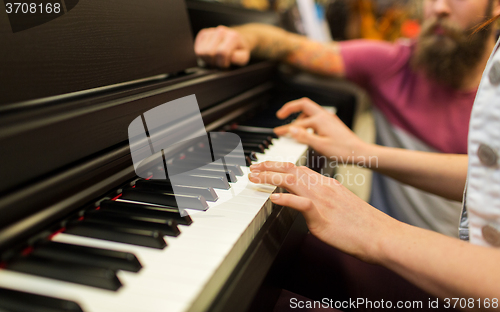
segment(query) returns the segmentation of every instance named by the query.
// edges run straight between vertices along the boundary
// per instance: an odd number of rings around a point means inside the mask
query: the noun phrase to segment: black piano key
[[[122,285],[120,281],[117,277],[115,271],[110,269],[87,265],[73,263],[57,260],[42,258],[34,256],[27,256],[14,261],[8,264],[6,269],[9,270],[59,280],[114,291],[118,290]]]
[[[224,158],[227,163],[227,159],[232,158],[236,158],[237,161],[239,157],[231,153],[233,152],[233,149],[224,147],[225,146],[220,146],[214,151],[210,151],[213,155],[215,159],[219,159]],[[205,154],[208,149],[208,146],[204,146],[186,155],[190,159],[198,159],[205,160],[205,158],[199,156]],[[245,148],[243,145],[243,150],[244,156],[246,156],[253,160],[257,160],[256,156],[255,151],[250,148]],[[242,161],[232,162],[238,164]]]
[[[2,288],[0,288],[0,310],[3,310],[11,312],[25,312],[29,311],[46,312],[84,312],[76,302],[67,300],[50,297],[29,293],[13,290]]]
[[[227,181],[233,183],[237,182],[237,178],[235,174],[229,169],[214,169],[204,168],[201,168],[190,171],[190,174],[196,174],[208,176],[219,177],[226,177]]]
[[[256,152],[263,153],[265,152],[265,148],[264,145],[257,143],[243,143],[243,148],[247,150],[251,150]]]
[[[225,164],[225,166],[221,164],[215,163],[214,163],[204,166],[204,168],[209,169],[229,170],[230,170],[237,176],[243,176],[244,173],[239,165],[231,164]]]
[[[225,176],[220,176],[216,177],[208,175],[202,174],[188,174],[184,175],[178,175],[174,177],[175,184],[184,185],[206,187],[210,187],[218,189],[230,189],[230,185],[229,182]]]
[[[122,194],[121,199],[125,200],[129,200],[148,203],[160,204],[162,205],[178,207],[176,199],[174,194],[166,192],[156,192],[139,189],[129,188],[123,190]]]
[[[253,153],[252,151],[253,155],[244,155],[245,159],[243,160],[242,161],[241,157],[237,157],[230,155],[224,155],[224,163],[227,164],[242,166],[242,165],[250,166],[253,160],[256,160],[256,156],[254,152]],[[194,153],[190,154],[186,154],[185,162],[186,161],[196,162],[199,161],[204,161],[204,159],[201,159]],[[255,159],[251,160],[250,156],[255,157]],[[245,162],[245,164],[242,164],[242,162]]]
[[[203,171],[203,174],[207,174],[209,175],[216,174],[220,174],[225,175],[229,182],[233,183],[237,182],[237,178],[235,173],[232,170],[228,169],[224,170],[222,169],[199,169]]]
[[[264,148],[265,149],[269,148],[270,144],[271,146],[272,144],[273,143],[267,140],[263,140],[258,138],[246,138],[242,139],[243,142],[243,146],[245,146],[245,144],[261,144]]]
[[[249,158],[250,158],[250,160],[254,161],[258,160],[256,152],[251,150],[244,150],[244,154]]]
[[[226,163],[235,164],[241,164],[242,160],[241,161],[241,157],[232,155],[224,155],[224,160]],[[253,161],[254,161],[258,160],[256,152],[248,150],[244,150],[244,154],[247,165],[248,167],[248,160]]]
[[[140,189],[131,188],[123,190],[121,199],[134,201],[155,204],[169,206],[179,207],[177,200],[178,198],[181,202],[181,208],[187,208],[201,210],[207,210],[209,206],[208,205],[204,197],[199,195],[175,195],[170,193],[166,193],[155,191],[151,191]]]
[[[248,120],[241,124],[243,126],[247,126],[261,128],[270,128],[272,129],[276,127],[288,124],[294,121],[301,113],[293,113],[284,119],[279,119],[276,117],[276,113],[282,105],[280,102],[279,105],[274,107],[270,106],[259,114],[259,118],[255,118]]]
[[[241,137],[244,136],[248,136],[262,138],[260,137],[274,139],[279,137],[271,130],[273,129],[267,129],[263,128],[267,131],[265,132],[254,132],[249,130],[245,128],[235,128],[237,129],[232,129],[228,131],[237,134]]]
[[[205,165],[201,168],[211,169],[228,170],[232,170],[235,175],[238,176],[243,176],[243,172],[241,168],[238,164],[230,164],[226,163],[224,166],[222,163],[212,163]],[[191,167],[194,161],[188,158],[186,159],[175,159],[173,163],[174,166],[184,166]]]
[[[242,125],[231,126],[231,132],[233,132],[232,130],[243,133],[262,134],[268,135],[276,138],[277,136],[274,132],[274,131],[273,127],[258,127]]]
[[[242,141],[247,140],[262,140],[270,143],[271,144],[273,143],[273,139],[276,137],[265,134],[258,134],[243,132],[235,131],[231,130],[228,132],[234,133],[238,135]]]
[[[69,244],[49,241],[37,246],[30,255],[75,263],[79,263],[84,264],[107,268],[114,270],[123,270],[133,272],[137,272],[143,267],[134,254],[130,253],[104,249]]]
[[[219,197],[215,191],[212,187],[191,186],[181,185],[175,185],[175,194],[184,195],[199,195],[204,196],[205,200],[213,202],[217,201]],[[168,184],[171,186],[172,190],[168,190],[167,192],[174,194],[174,191],[169,180],[164,183],[156,183],[157,180],[141,180],[141,182],[135,185],[139,189],[146,189],[155,190],[161,192],[165,192],[165,185]]]
[[[165,206],[161,207],[157,206],[147,205],[136,203],[106,200],[100,203],[100,210],[105,211],[109,211],[115,213],[132,214],[140,216],[165,219],[170,219],[175,220],[178,224],[187,225],[192,224],[192,218],[188,215],[182,217],[177,207],[169,207]]]
[[[246,155],[253,151],[254,152],[264,153],[265,152],[265,148],[262,144],[254,143],[243,143],[243,151]],[[226,148],[225,146],[219,146],[214,154],[221,157],[218,158],[221,158],[229,154],[234,151],[230,148]],[[232,156],[235,154],[231,155]]]
[[[204,197],[208,201],[214,202],[218,200],[218,196],[214,189],[210,187],[184,186],[186,185],[175,185],[176,193],[180,194],[189,195],[200,195]],[[136,189],[142,189],[154,191],[165,192],[174,194],[173,186],[169,180],[152,180],[140,179],[135,182]]]
[[[191,186],[179,185],[175,185],[175,193],[179,192],[179,194],[192,195],[200,195],[205,198],[205,200],[213,202],[217,201],[219,197],[215,191],[212,187],[205,187]]]
[[[160,231],[156,231],[142,230],[120,226],[98,224],[87,222],[84,220],[76,223],[70,226],[66,229],[65,233],[81,236],[105,240],[140,246],[158,249],[164,249],[167,245]]]
[[[245,153],[244,151],[246,158],[247,158],[251,161],[257,161],[258,159],[257,154],[253,151],[246,151],[245,149]],[[231,161],[227,159],[230,157],[225,157],[225,160],[229,161]],[[247,166],[248,164],[248,159],[247,161]]]
[[[154,231],[159,231],[164,235],[176,237],[180,234],[180,232],[175,221],[171,219],[163,219],[147,217],[138,216],[130,214],[127,215],[123,214],[117,214],[108,211],[95,210],[91,211],[85,212],[84,217],[87,222],[109,225],[114,225]]]
[[[267,149],[271,144],[271,142],[266,140],[252,137],[248,136],[244,136],[246,137],[241,138],[241,142],[244,149],[250,146],[254,146],[262,145],[263,150]],[[230,142],[225,143],[224,141],[220,140],[217,143],[219,148],[232,147],[234,143]]]
[[[245,160],[246,166],[251,166],[253,161],[256,161],[257,159],[257,158],[255,155],[253,159],[249,156],[245,156]]]
[[[266,147],[262,144],[261,145],[262,141],[257,138],[255,138],[251,139],[255,142],[248,142],[251,140],[247,138],[243,139],[241,139],[241,143],[244,150],[254,150],[258,152],[264,152]],[[218,145],[213,149],[217,152],[227,154],[232,153],[235,147],[234,142],[228,141],[223,140],[223,137],[222,139],[218,139],[216,143]],[[204,146],[204,147],[199,149],[208,149],[208,147]],[[264,144],[267,146],[268,146],[268,144]]]
[[[248,166],[247,156],[245,156],[245,160],[241,160],[240,158],[236,157],[229,157],[229,155],[225,155],[224,159],[224,163],[227,164],[242,166],[244,161],[245,161],[247,166]],[[184,159],[181,160],[184,162],[190,162],[194,163],[204,161],[204,159],[202,159],[195,153],[188,153],[190,154],[186,154]]]
[[[220,151],[218,151],[213,154],[218,158],[220,158],[224,157],[224,159],[232,157],[238,157],[234,155],[228,155],[228,153],[232,151],[229,150],[225,150],[223,149]],[[255,155],[255,151],[250,149],[245,149],[244,147],[243,151],[244,155],[250,157],[252,157],[252,155]]]

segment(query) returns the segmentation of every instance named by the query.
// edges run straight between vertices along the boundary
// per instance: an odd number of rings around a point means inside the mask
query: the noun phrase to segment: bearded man
[[[401,40],[393,44],[366,40],[354,40],[336,43],[322,44],[272,26],[253,24],[232,28],[220,27],[201,30],[195,41],[195,52],[208,64],[225,68],[232,64],[245,65],[251,56],[279,60],[308,71],[327,76],[344,77],[363,87],[369,94],[373,103],[377,129],[377,143],[382,145],[424,151],[463,154],[467,153],[467,135],[471,109],[483,70],[497,38],[490,27],[472,35],[473,28],[492,15],[493,4],[497,4],[498,0],[422,0],[424,12],[422,32],[415,42]],[[456,237],[461,207],[460,203],[451,201],[423,192],[377,174],[373,181],[371,204],[401,221]],[[278,112],[278,116],[284,118],[293,112],[305,110],[315,105],[306,99],[288,103]],[[311,138],[306,135],[295,138],[310,145]]]

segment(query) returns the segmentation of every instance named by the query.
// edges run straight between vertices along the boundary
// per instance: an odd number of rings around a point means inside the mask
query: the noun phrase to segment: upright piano
[[[277,188],[247,183],[248,167],[230,163],[226,169],[212,168],[201,172],[206,182],[183,185],[185,192],[206,206],[188,211],[189,216],[181,216],[171,200],[171,186],[135,176],[126,129],[133,119],[154,107],[185,96],[196,95],[206,131],[225,131],[237,133],[242,141],[248,163],[266,160],[286,160],[318,169],[326,164],[314,161],[314,151],[290,139],[276,137],[268,130],[286,121],[278,121],[273,114],[287,101],[306,95],[321,104],[336,107],[339,116],[350,125],[357,99],[356,95],[338,85],[267,61],[253,61],[248,66],[221,70],[198,67],[193,48],[193,36],[201,27],[256,21],[280,24],[277,15],[226,7],[216,3],[145,0],[138,2],[127,1],[55,0],[62,10],[56,14],[37,12],[30,16],[22,11],[8,14],[7,9],[0,12],[0,228],[0,311],[78,311],[93,312],[116,311],[242,311],[258,309],[254,299],[261,295],[271,268],[279,265],[280,254],[293,250],[293,245],[306,231],[303,220],[290,208],[274,206],[268,199]],[[181,167],[195,146],[187,146],[187,150],[168,156]],[[217,200],[240,188],[241,192],[235,200],[216,206]],[[52,1],[37,1],[42,9]]]

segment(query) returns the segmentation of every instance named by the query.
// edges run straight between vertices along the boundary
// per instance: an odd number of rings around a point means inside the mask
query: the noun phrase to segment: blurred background
[[[280,14],[285,22],[284,28],[306,35],[311,35],[307,33],[307,25],[303,24],[309,19],[300,16],[314,11],[316,21],[323,24],[323,28],[327,33],[327,40],[342,40],[363,38],[368,39],[392,41],[402,37],[413,38],[417,36],[420,29],[419,18],[421,14],[420,1],[416,0],[220,0],[216,2],[262,11],[272,11]]]

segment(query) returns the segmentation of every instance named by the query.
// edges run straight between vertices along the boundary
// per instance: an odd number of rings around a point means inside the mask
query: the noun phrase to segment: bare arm
[[[464,155],[433,153],[407,150],[398,148],[392,148],[369,144],[362,148],[358,157],[358,162],[364,166],[378,172],[395,179],[401,182],[452,200],[461,201],[467,175],[468,156]]]
[[[344,76],[343,64],[337,43],[325,44],[312,41],[302,36],[290,33],[273,26],[261,24],[248,24],[232,28],[221,26],[200,31],[195,41],[195,52],[207,63],[221,67],[227,67],[231,64],[243,65],[248,62],[250,55],[260,58],[282,61],[302,69],[322,75],[333,76]]]
[[[442,298],[474,298],[475,302],[474,307],[478,308],[477,298],[488,299],[491,304],[491,299],[496,298],[498,303],[500,299],[500,269],[497,264],[500,259],[500,250],[476,245],[430,231],[407,225],[402,223],[399,228],[393,232],[391,237],[386,237],[381,244],[382,255],[380,259],[384,266],[398,273],[413,283],[433,294]],[[481,299],[481,308],[485,308]],[[495,311],[500,309],[497,303]]]
[[[430,293],[443,298],[479,298],[492,300],[500,297],[500,268],[497,263],[500,259],[500,249],[477,246],[437,233],[402,223],[377,210],[353,194],[334,179],[325,177],[305,167],[297,167],[289,163],[266,162],[251,166],[250,182],[272,184],[285,188],[293,194],[273,194],[270,199],[275,203],[299,210],[304,216],[312,234],[332,246],[366,261],[382,265],[398,273],[407,279]],[[493,306],[488,309],[499,310],[499,305]],[[478,304],[476,300],[474,306],[477,310]],[[485,308],[483,301],[480,308]]]
[[[279,118],[284,118],[292,113],[301,111],[302,115],[297,121],[289,125],[276,128],[275,132],[279,135],[289,134],[300,142],[310,145],[317,151],[333,160],[343,163],[354,163],[381,173],[393,178],[401,182],[449,199],[461,201],[467,173],[467,155],[461,155],[421,152],[380,146],[363,142],[336,116],[329,113],[311,100],[304,98],[285,104],[277,113]],[[312,128],[315,133],[307,132],[306,128]]]

